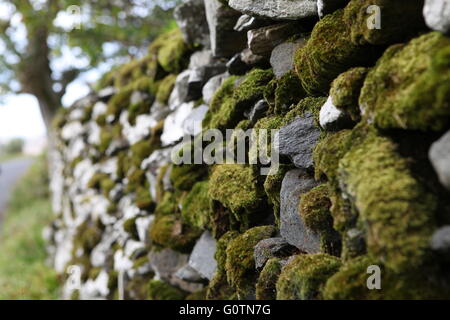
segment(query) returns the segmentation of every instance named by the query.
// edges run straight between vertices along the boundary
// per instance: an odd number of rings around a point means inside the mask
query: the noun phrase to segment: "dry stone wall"
[[[276,0],[258,1],[236,0],[187,0],[174,11],[179,28],[163,34],[150,45],[146,56],[112,70],[101,79],[96,90],[60,113],[55,120],[55,147],[51,154],[51,187],[56,218],[46,232],[50,262],[64,280],[64,298],[82,299],[350,299],[449,298],[450,203],[450,8],[446,0]],[[234,130],[228,142],[235,142],[244,130],[253,129],[244,163],[178,162],[174,159],[195,157],[208,147],[204,136],[211,132],[224,135],[227,129]],[[279,157],[279,164],[264,173],[267,162],[256,161],[259,150],[266,148]],[[369,265],[381,270],[381,289],[367,287]],[[235,149],[221,142],[215,145],[214,157]],[[271,139],[253,147],[267,129]]]

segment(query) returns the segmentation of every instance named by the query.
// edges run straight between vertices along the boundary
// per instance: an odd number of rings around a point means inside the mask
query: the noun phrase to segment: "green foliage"
[[[290,259],[286,266],[283,267],[276,286],[278,300],[313,300],[322,298],[322,289],[328,279],[339,270],[341,264],[338,258],[325,254],[320,253],[318,254],[300,254]]]
[[[43,157],[36,160],[28,172],[19,182],[12,193],[8,208],[4,216],[0,239],[0,299],[57,299],[59,295],[59,283],[54,270],[47,266],[45,261],[47,256],[46,244],[42,236],[43,228],[53,219],[48,192],[48,181],[45,161]]]

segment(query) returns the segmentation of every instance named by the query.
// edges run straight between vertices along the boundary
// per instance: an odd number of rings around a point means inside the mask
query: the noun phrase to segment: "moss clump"
[[[131,125],[135,125],[136,123],[136,119],[138,115],[145,114],[149,113],[151,105],[151,101],[140,101],[140,102],[130,105],[128,109],[128,121]]]
[[[123,89],[114,95],[108,102],[108,106],[107,111],[105,116],[110,115],[114,117],[114,119],[118,119],[119,115],[120,115],[121,111],[127,109],[130,103],[131,93],[132,95],[133,90],[130,88],[125,88],[127,89]]]
[[[147,295],[148,300],[182,300],[186,297],[186,293],[175,287],[165,282],[158,280],[150,280],[148,284],[148,297]]]
[[[173,74],[169,74],[162,80],[159,86],[159,88],[156,95],[156,100],[163,104],[167,104],[168,101],[171,93],[174,87],[177,76],[177,75]]]
[[[380,128],[385,129],[395,128],[417,130],[434,130],[438,131],[446,128],[449,122],[450,108],[448,102],[450,98],[450,39],[438,32],[432,32],[415,39],[406,45],[396,45],[389,48],[375,66],[368,74],[363,86],[359,102],[364,114]]]
[[[187,65],[189,61],[189,55],[192,51],[192,49],[189,45],[184,42],[182,34],[178,28],[163,34],[156,39],[149,48],[150,52],[157,52],[157,59],[159,63],[166,72],[171,73],[178,73],[184,69]]]
[[[388,139],[380,136],[373,130],[365,133],[361,140],[352,140],[353,145],[349,152],[339,161],[338,174],[341,189],[350,200],[359,214],[359,223],[366,227],[368,252],[384,261],[386,266],[395,271],[405,270],[412,266],[421,265],[426,257],[429,244],[429,239],[434,228],[434,212],[437,205],[435,196],[427,192],[413,176],[409,168],[409,162],[398,154],[396,145]]]
[[[325,254],[320,253],[318,254],[303,254],[295,256],[288,261],[287,265],[283,267],[276,286],[278,300],[308,300],[321,299],[323,287],[328,279],[339,270],[341,264],[338,258]]]
[[[88,182],[87,187],[90,188],[100,190],[102,181],[106,179],[106,180],[109,179],[109,175],[105,173],[103,173],[99,172],[101,173],[96,173],[92,176]]]
[[[228,284],[227,279],[225,273],[216,273],[209,283],[207,289],[206,300],[237,300],[238,298],[235,290]]]
[[[279,258],[273,258],[268,260],[260,274],[258,280],[256,284],[256,299],[261,300],[276,300],[276,285],[277,281],[282,269],[282,265]]]
[[[209,196],[212,200],[220,203],[231,211],[235,220],[241,224],[241,228],[244,230],[260,219],[264,218],[265,202],[263,189],[258,186],[258,182],[253,172],[251,167],[237,164],[223,164],[214,166],[210,179],[209,188]]]
[[[137,168],[133,168],[133,169],[129,171],[128,176],[127,174],[128,183],[126,186],[126,191],[129,192],[135,192],[138,188],[146,183],[146,179],[145,172],[142,170]]]
[[[88,256],[92,250],[100,241],[102,237],[102,231],[97,224],[91,221],[86,221],[77,227],[75,236],[74,237],[74,245],[73,250],[74,256],[78,248],[83,249],[83,254]]]
[[[180,252],[190,252],[196,240],[201,235],[201,230],[189,226],[182,223],[181,218],[177,215],[174,214],[170,215],[157,216],[150,229],[150,237],[152,241],[164,247],[167,247]]]
[[[254,248],[258,242],[264,239],[269,238],[275,234],[276,230],[274,226],[260,226],[248,230],[241,235],[231,240],[226,250],[226,269],[227,279],[230,285],[236,289],[240,297],[244,298],[250,296],[254,290],[257,277],[254,258]]]
[[[183,221],[189,225],[203,229],[208,226],[211,214],[210,203],[208,195],[208,181],[196,183],[186,197],[182,200],[182,208],[181,210]]]
[[[222,236],[220,238],[217,242],[217,244],[216,251],[214,256],[216,261],[217,261],[217,273],[226,273],[226,265],[225,267],[227,255],[226,249],[232,240],[239,236],[239,233],[236,231],[228,231]]]
[[[294,71],[290,71],[277,80],[277,85],[274,94],[274,110],[269,110],[270,114],[283,115],[290,109],[292,105],[297,103],[306,96],[306,94],[302,87],[299,79],[297,75]]]
[[[273,77],[273,74],[271,70],[254,69],[248,73],[243,81],[233,90],[235,83],[233,78],[226,79],[214,97],[211,104],[211,111],[210,121],[208,121],[209,128],[217,128],[221,130],[234,128],[243,118],[243,112],[258,100],[262,98],[265,87]]]
[[[170,215],[178,212],[178,206],[176,197],[174,193],[170,192],[166,192],[158,203],[155,209],[155,214],[160,215],[158,216],[165,215]]]
[[[202,165],[192,164],[185,164],[181,165],[173,165],[170,175],[170,179],[175,189],[180,190],[186,191],[190,191],[195,184],[199,181],[203,180],[207,175],[208,171],[206,166]]]
[[[147,183],[143,186],[137,187],[136,191],[135,200],[136,205],[139,209],[149,211],[150,213],[154,207],[154,202],[151,196],[148,183]]]
[[[206,300],[206,292],[207,288],[200,290],[192,293],[187,296],[186,296],[185,300]]]
[[[423,8],[423,1],[397,0],[398,1],[382,0],[352,0],[345,9],[344,22],[346,25],[350,25],[352,42],[356,44],[360,44],[387,45],[404,41],[422,30],[426,30],[422,12]],[[379,6],[381,28],[368,28],[368,23],[373,22],[370,18],[374,13],[367,13],[367,8],[373,5]]]
[[[321,180],[325,175],[331,183],[335,185],[337,184],[337,178],[336,180],[338,166],[340,159],[345,155],[348,150],[348,142],[351,136],[351,130],[342,130],[335,133],[327,133],[318,143],[313,152],[313,159],[315,167],[315,176],[316,180]]]
[[[306,92],[311,95],[327,95],[329,91],[331,82],[340,74],[352,67],[360,66],[364,66],[371,63],[378,55],[372,47],[356,45],[351,41],[350,26],[343,21],[344,11],[341,9],[329,15],[327,15],[315,25],[310,38],[305,47],[299,49],[296,53],[294,61],[297,73]]]
[[[133,239],[138,240],[139,240],[139,235],[137,230],[136,221],[136,217],[125,220],[123,223],[123,227],[124,231],[128,233]]]
[[[102,191],[104,196],[106,197],[110,197],[109,196],[110,191],[114,188],[115,184],[115,182],[111,179],[109,177],[101,180],[100,185]]]
[[[116,125],[106,125],[101,128],[100,137],[100,143],[98,147],[98,149],[101,153],[105,153],[110,145],[114,140],[120,139],[122,130],[122,126],[118,123],[114,124]]]
[[[320,110],[323,105],[326,101],[327,97],[307,97],[303,99],[293,108],[285,115],[283,121],[283,126],[289,123],[298,117],[304,117],[305,113],[309,113],[313,114],[316,125],[320,128],[319,123],[319,118]]]
[[[349,113],[354,121],[358,121],[360,118],[360,112],[359,108],[358,101],[360,94],[361,89],[368,71],[368,68],[358,67],[357,68],[353,68],[339,75],[333,82],[330,91],[330,95],[332,99],[333,104],[338,108]]]
[[[332,227],[332,219],[330,212],[331,202],[329,198],[329,193],[327,185],[321,185],[312,189],[308,192],[301,195],[299,205],[299,211],[302,218],[306,226],[312,230],[319,233]]]

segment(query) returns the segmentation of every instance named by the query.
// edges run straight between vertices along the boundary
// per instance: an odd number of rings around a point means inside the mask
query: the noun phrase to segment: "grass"
[[[0,163],[1,163],[16,159],[23,158],[27,157],[27,156],[21,153],[19,154],[0,154]]]
[[[48,182],[45,157],[38,157],[27,173],[18,183],[14,189],[5,214],[0,233],[0,299],[28,299],[33,300],[58,299],[58,291],[59,283],[55,272],[45,264],[46,255],[45,244],[42,234],[42,230],[52,220],[52,212],[49,199]]]

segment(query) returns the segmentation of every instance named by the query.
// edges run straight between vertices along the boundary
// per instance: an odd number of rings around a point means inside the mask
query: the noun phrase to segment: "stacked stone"
[[[446,34],[450,21],[446,1],[330,0],[270,0],[257,2],[244,0],[188,0],[174,10],[179,28],[160,36],[149,46],[148,55],[110,72],[99,83],[98,90],[63,111],[54,122],[57,133],[52,159],[51,187],[56,218],[46,234],[53,266],[67,279],[64,297],[86,299],[336,299],[447,298],[450,276],[445,270],[449,248],[450,184],[450,39]],[[196,154],[199,140],[210,128],[225,135],[226,129],[278,130],[280,165],[268,175],[261,174],[264,163],[205,164],[175,163],[172,155]],[[369,290],[366,283],[368,266],[377,265],[382,269],[382,290]],[[67,271],[81,270],[81,288],[74,288]],[[368,19],[380,19],[381,29],[369,27]],[[246,158],[254,159],[256,150],[251,147]],[[382,11],[366,10],[375,5]]]

